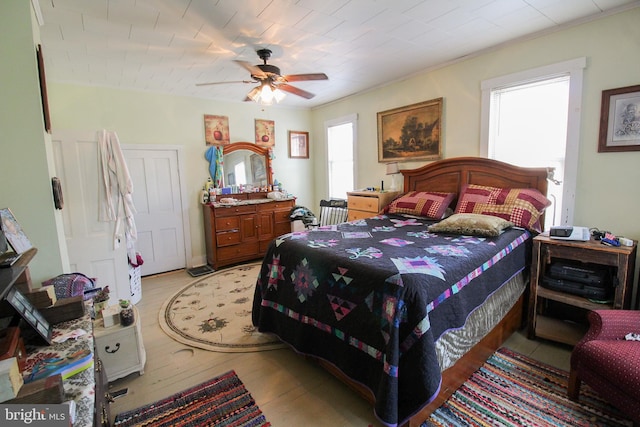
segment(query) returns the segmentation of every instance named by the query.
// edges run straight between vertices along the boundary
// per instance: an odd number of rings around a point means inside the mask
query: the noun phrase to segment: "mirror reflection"
[[[248,150],[239,150],[234,152],[224,155],[224,160],[225,186],[240,185],[250,185],[254,187],[262,187],[267,185],[266,166],[264,156],[252,152]]]

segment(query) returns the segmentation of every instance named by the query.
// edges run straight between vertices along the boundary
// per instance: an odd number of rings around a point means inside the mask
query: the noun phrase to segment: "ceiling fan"
[[[268,49],[259,49],[257,52],[259,58],[263,60],[263,64],[253,65],[246,61],[238,60],[234,61],[250,72],[251,80],[204,83],[198,83],[196,86],[237,83],[259,83],[259,86],[253,88],[247,95],[245,101],[251,100],[265,104],[271,104],[274,100],[278,102],[285,96],[282,91],[291,93],[304,98],[309,99],[314,98],[314,94],[303,90],[289,84],[291,82],[317,80],[328,80],[327,74],[319,73],[284,75],[280,75],[280,68],[270,64],[267,64],[267,60],[271,57],[272,51]]]

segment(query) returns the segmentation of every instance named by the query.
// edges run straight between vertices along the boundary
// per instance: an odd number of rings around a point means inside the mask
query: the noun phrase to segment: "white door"
[[[121,243],[119,249],[114,249],[114,235],[115,223],[98,221],[99,170],[98,157],[97,132],[74,133],[70,132],[57,133],[52,136],[57,175],[60,179],[63,190],[64,205],[62,215],[71,271],[78,272],[97,279],[97,285],[103,287],[108,285],[111,293],[110,303],[115,303],[120,299],[132,299],[125,242]]]
[[[144,261],[141,270],[142,276],[186,268],[185,237],[178,155],[178,149],[173,148],[132,146],[123,144],[122,148],[129,170],[133,184],[133,197],[136,210],[135,218],[138,236],[136,246]]]

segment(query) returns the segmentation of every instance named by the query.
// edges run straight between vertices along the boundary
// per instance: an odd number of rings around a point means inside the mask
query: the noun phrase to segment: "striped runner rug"
[[[420,427],[443,426],[450,427],[473,426],[507,426],[511,427],[530,426],[542,427],[553,426],[597,426],[601,427],[614,426],[632,426],[632,422],[601,398],[583,382],[579,402],[573,402],[567,396],[568,372],[534,360],[506,348],[501,348],[439,408]]]
[[[271,425],[266,419],[252,397],[234,371],[230,371],[225,374],[174,395],[136,409],[118,414],[115,418],[114,426],[142,426],[165,427],[184,426],[255,427],[262,426],[267,427]]]

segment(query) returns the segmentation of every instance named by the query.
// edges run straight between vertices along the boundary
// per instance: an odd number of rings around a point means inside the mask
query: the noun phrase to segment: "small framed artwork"
[[[289,158],[298,158],[309,159],[309,133],[301,131],[289,131]]]
[[[20,292],[13,286],[5,298],[7,302],[11,305],[17,314],[36,332],[47,344],[51,344],[52,332],[52,326],[35,306]]]
[[[229,130],[229,122],[227,116],[211,115],[204,114],[205,137],[206,145],[226,145],[230,143]]]
[[[614,89],[606,90],[602,91],[601,113],[598,152],[611,152],[640,151],[640,85],[636,85]]]
[[[13,214],[9,208],[0,209],[1,228],[7,240],[13,249],[17,254],[21,254],[32,248],[33,246]]]
[[[255,119],[255,141],[257,145],[265,147],[273,147],[275,144],[275,121],[269,120]]]
[[[36,52],[36,56],[38,69],[40,88],[43,113],[44,126],[47,133],[51,133],[51,122],[49,109],[48,104],[48,98],[46,82],[45,68],[41,45],[37,45]]]
[[[441,130],[443,97],[419,103],[377,113],[378,137],[378,161],[382,163],[412,160],[437,160],[442,158]]]

